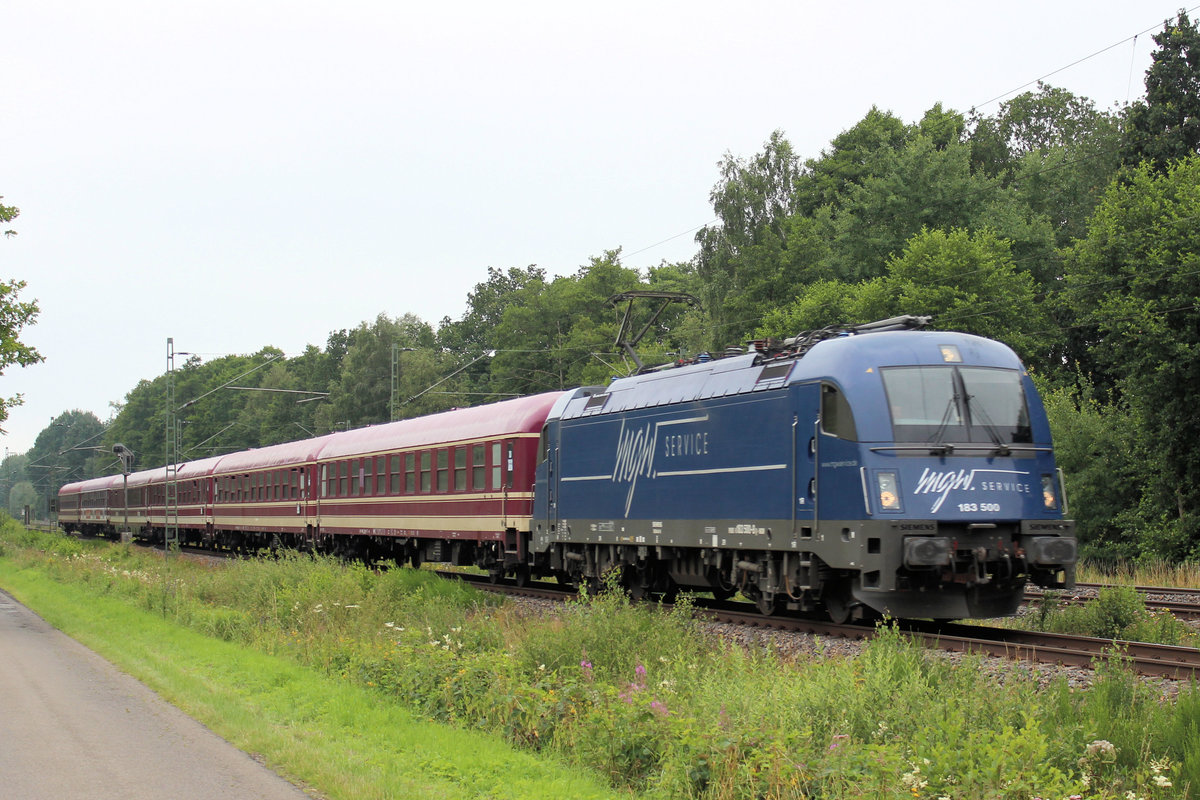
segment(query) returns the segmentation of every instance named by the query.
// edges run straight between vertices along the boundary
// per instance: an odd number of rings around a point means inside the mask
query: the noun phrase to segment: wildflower
[[[668,716],[670,712],[665,704],[657,700],[651,701],[650,707],[653,711],[663,716]]]
[[[832,751],[838,748],[839,746],[850,738],[848,734],[840,734],[833,736],[832,741],[828,749]]]
[[[1115,746],[1110,742],[1106,740],[1095,740],[1087,745],[1085,752],[1085,756],[1094,756],[1098,755],[1108,757],[1115,755]]]
[[[1153,775],[1152,781],[1156,787],[1172,787],[1172,782],[1168,778],[1160,774]]]
[[[635,668],[635,675],[640,682],[645,680],[646,674],[646,668],[639,662]]]

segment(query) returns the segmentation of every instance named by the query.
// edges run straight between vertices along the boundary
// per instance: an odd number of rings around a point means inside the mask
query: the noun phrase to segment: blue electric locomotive
[[[999,342],[960,333],[919,331],[926,318],[903,317],[863,326],[815,332],[773,348],[761,342],[752,353],[648,372],[563,395],[549,414],[541,440],[527,562],[535,572],[552,572],[569,581],[593,581],[617,567],[634,595],[682,588],[749,595],[767,614],[781,607],[826,610],[835,620],[876,615],[946,618],[989,617],[1014,613],[1028,581],[1047,587],[1073,586],[1077,546],[1072,522],[1063,518],[1064,500],[1045,413],[1032,382],[1013,351]]]

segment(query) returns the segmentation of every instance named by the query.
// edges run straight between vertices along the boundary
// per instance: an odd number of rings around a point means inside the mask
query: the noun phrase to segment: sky
[[[276,346],[291,356],[376,316],[413,313],[433,324],[465,313],[467,295],[493,268],[540,266],[551,275],[572,274],[592,256],[621,247],[623,265],[641,269],[693,257],[695,229],[714,221],[709,199],[723,156],[754,157],[775,129],[782,130],[801,158],[813,158],[875,106],[915,123],[937,101],[954,110],[994,113],[1001,101],[1043,79],[1111,109],[1142,97],[1155,32],[1181,8],[1177,0],[1012,0],[1008,3],[730,0],[563,2],[220,0],[0,1],[0,203],[20,208],[15,237],[0,238],[0,280],[26,280],[20,299],[37,301],[41,315],[21,335],[46,361],[0,375],[0,396],[24,395],[0,438],[7,453],[25,452],[56,415],[77,408],[107,420],[137,382],[166,372],[168,336],[176,350],[208,358]]]

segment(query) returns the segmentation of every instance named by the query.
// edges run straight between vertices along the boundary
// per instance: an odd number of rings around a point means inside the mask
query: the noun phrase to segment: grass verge
[[[393,719],[447,723],[455,733],[485,732],[521,749],[553,782],[560,774],[546,765],[564,762],[606,779],[619,794],[712,800],[903,797],[984,800],[1174,798],[1200,787],[1200,691],[1190,687],[1167,699],[1114,658],[1099,669],[1092,688],[1078,689],[1062,678],[1046,686],[1019,667],[996,671],[975,657],[952,661],[927,652],[887,626],[855,657],[789,656],[711,639],[681,610],[666,614],[611,592],[566,604],[545,617],[422,571],[397,569],[376,573],[360,565],[296,556],[235,562],[218,568],[148,557],[132,548],[26,532],[0,524],[0,560],[36,574],[35,583],[52,582],[73,586],[76,603],[112,602],[158,615],[175,625],[305,669],[330,683],[314,696],[278,682],[267,668],[252,665],[234,670],[233,701],[249,703],[248,726],[276,727],[253,703],[293,710],[287,725],[333,729],[312,746],[312,758],[344,762],[345,788],[329,779],[333,796],[390,796],[350,785],[384,759],[408,759],[436,772],[439,763],[457,771],[448,794],[492,794],[492,783],[525,769],[483,759],[475,769],[472,739],[413,743],[409,749],[367,754],[369,732]],[[349,688],[383,717],[341,717],[343,701],[328,707],[320,699],[335,688]],[[184,699],[207,692],[207,670],[222,670],[227,656],[217,653],[193,664],[206,681],[178,689]],[[556,796],[584,796],[592,789],[554,788]],[[285,741],[282,749],[307,747],[307,734]],[[403,777],[387,791],[409,793]],[[512,794],[535,797],[540,784]]]
[[[59,583],[40,568],[22,568],[0,557],[0,586],[52,624],[120,667],[239,748],[261,756],[272,769],[327,796],[337,798],[516,798],[611,797],[614,793],[589,776],[512,747],[497,737],[422,720],[394,704],[381,702],[377,692],[341,681],[295,663],[187,630],[153,612],[130,607],[126,601],[96,594],[93,587]]]

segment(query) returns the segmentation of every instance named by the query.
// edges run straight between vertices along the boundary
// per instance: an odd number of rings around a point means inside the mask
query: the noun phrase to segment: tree
[[[1149,160],[1161,173],[1173,162],[1200,152],[1200,30],[1190,21],[1186,12],[1181,10],[1175,22],[1165,21],[1163,31],[1153,36],[1158,48],[1152,56],[1152,65],[1145,75],[1146,96],[1144,100],[1132,104],[1128,112],[1124,153],[1127,165]]]
[[[950,231],[924,230],[909,239],[902,252],[889,260],[883,276],[856,283],[825,281],[814,283],[792,304],[768,315],[758,335],[782,337],[834,324],[857,324],[904,314],[931,315],[938,328],[968,332],[1005,341],[1025,359],[1045,362],[1046,339],[1036,333],[1047,328],[1046,318],[1036,302],[1036,284],[1030,274],[1015,267],[1007,242],[988,229],[975,233],[958,228]]]
[[[28,480],[26,465],[30,459],[24,454],[12,454],[5,457],[0,466],[0,508],[9,508],[9,495],[15,485]]]
[[[31,481],[21,481],[14,485],[9,495],[8,509],[14,518],[21,519],[27,505],[35,515],[40,511],[38,494]]]
[[[1195,398],[1200,392],[1200,266],[1200,232],[1194,222],[1200,211],[1200,157],[1189,157],[1173,163],[1162,173],[1154,162],[1146,161],[1108,192],[1089,224],[1088,235],[1069,252],[1066,265],[1066,299],[1091,335],[1088,344],[1098,372],[1091,377],[1112,401],[1125,403],[1143,431],[1147,457],[1155,463],[1154,477],[1143,487],[1141,521],[1172,549],[1163,555],[1200,554],[1200,418],[1195,413]]]
[[[789,263],[786,259],[785,221],[793,212],[795,184],[799,171],[799,161],[781,131],[774,131],[760,154],[749,160],[739,159],[728,153],[720,163],[721,179],[709,195],[720,225],[703,227],[696,235],[699,250],[694,260],[698,289],[711,331],[708,347],[718,347],[729,341],[741,341],[758,322],[764,306],[783,302],[792,296]]]
[[[315,412],[314,421],[318,431],[334,430],[347,425],[354,427],[389,421],[390,411],[393,344],[399,349],[431,349],[436,345],[432,327],[411,313],[393,320],[381,312],[371,324],[363,322],[352,332],[338,379],[330,388],[329,399]],[[412,377],[410,359],[400,356],[409,369],[402,371],[401,377]],[[407,409],[411,413],[417,411],[421,406]]]
[[[19,209],[11,206],[5,206],[0,203],[0,223],[9,223],[19,215]],[[6,236],[10,237],[16,235],[16,230],[9,229],[3,232]],[[1,195],[0,199],[3,199]]]
[[[626,374],[629,368],[621,362],[622,355],[616,351],[615,342],[621,312],[615,311],[605,302],[612,294],[644,287],[637,271],[620,266],[618,249],[593,258],[574,275],[559,277],[525,303],[507,307],[495,332],[496,355],[491,366],[491,390],[501,394],[529,394],[592,383],[606,383],[615,374]]]
[[[1039,84],[1036,92],[1026,92],[1002,103],[994,117],[973,115],[970,138],[972,169],[989,176],[999,178],[1003,186],[1013,188],[1029,209],[1045,217],[1053,227],[1056,245],[1063,247],[1085,234],[1086,222],[1120,164],[1120,120],[1113,114],[1098,111],[1092,101],[1060,88]]]
[[[7,367],[14,364],[24,367],[45,360],[36,349],[21,342],[18,338],[24,327],[35,324],[39,311],[36,301],[23,302],[18,299],[19,292],[26,286],[24,281],[10,280],[6,282],[0,282],[0,376]],[[22,396],[17,394],[8,398],[0,398],[0,425],[7,419],[9,408],[22,404]],[[0,433],[5,432],[0,427]]]
[[[797,210],[804,215],[811,215],[824,206],[836,207],[849,189],[880,173],[889,157],[905,145],[911,134],[909,127],[895,115],[872,106],[863,119],[834,138],[828,151],[822,151],[819,158],[806,161],[804,171],[797,181]]]
[[[101,438],[105,431],[105,425],[91,412],[72,410],[62,413],[39,433],[32,448],[28,451],[26,469],[40,500],[56,495],[63,484],[92,477],[86,470],[93,453],[102,448]]]
[[[467,308],[460,320],[452,321],[446,316],[441,322],[437,335],[438,347],[455,358],[470,357],[495,349],[498,329],[508,308],[529,303],[546,288],[545,271],[534,264],[523,268],[512,267],[505,271],[489,267],[487,280],[477,284],[467,297]],[[491,359],[480,359],[470,366],[461,375],[462,383],[472,391],[487,392],[490,385]]]

